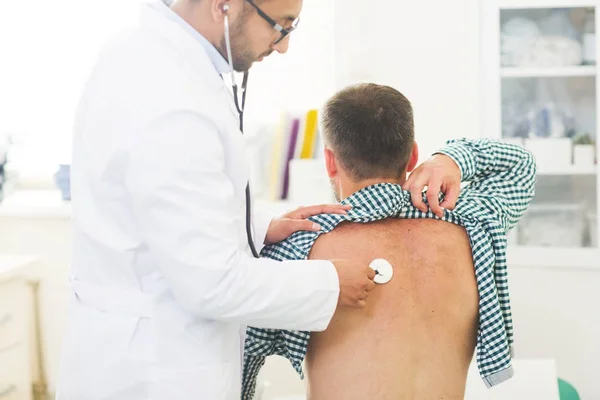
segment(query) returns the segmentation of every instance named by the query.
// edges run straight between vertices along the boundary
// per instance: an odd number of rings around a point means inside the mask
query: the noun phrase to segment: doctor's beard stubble
[[[253,63],[271,54],[272,50],[262,54],[257,57],[253,56],[250,44],[249,37],[246,33],[250,12],[249,8],[244,7],[242,14],[236,22],[230,26],[230,39],[233,67],[236,72],[244,72],[250,69]],[[219,50],[224,57],[227,58],[227,50],[225,36],[224,36],[221,41]]]

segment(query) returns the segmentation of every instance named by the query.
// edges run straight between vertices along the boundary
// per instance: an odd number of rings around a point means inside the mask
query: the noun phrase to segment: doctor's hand
[[[340,292],[338,300],[338,306],[343,307],[359,308],[364,308],[370,292],[374,290],[376,285],[373,281],[377,273],[367,264],[355,262],[347,260],[331,260],[337,271],[339,279],[340,288]]]
[[[264,243],[266,245],[276,243],[288,238],[289,236],[298,231],[317,231],[322,230],[320,226],[306,218],[321,214],[346,214],[351,207],[346,205],[315,205],[317,206],[302,207],[287,213],[282,216],[273,219],[268,228]]]
[[[442,154],[436,154],[416,168],[409,176],[402,188],[411,192],[411,197],[413,205],[420,210],[424,212],[428,212],[428,205],[422,201],[422,192],[425,186],[427,186],[427,200],[429,207],[438,217],[442,218],[444,213],[444,208],[450,210],[454,209],[460,192],[461,176],[461,172],[458,166],[452,158]],[[439,201],[438,193],[444,193],[444,199],[440,205]]]

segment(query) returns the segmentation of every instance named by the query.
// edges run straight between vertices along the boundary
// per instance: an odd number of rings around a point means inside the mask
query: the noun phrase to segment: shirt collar
[[[354,193],[342,201],[341,204],[353,206],[346,215],[338,214],[323,214],[309,217],[309,220],[317,223],[322,227],[322,231],[313,234],[317,236],[322,233],[330,232],[340,223],[344,221],[361,222],[371,222],[399,215],[401,211],[407,207],[412,207],[410,192],[403,190],[401,186],[397,184],[385,183],[379,183],[364,188]],[[291,238],[295,237],[296,233]]]
[[[351,205],[352,209],[348,213],[348,217],[353,220],[364,218],[371,220],[390,217],[404,207],[410,204],[410,192],[403,190],[400,185],[388,183],[379,183],[364,188],[354,193],[340,203],[346,205]]]
[[[221,75],[221,74],[231,72],[227,61],[211,43],[201,34],[168,6],[165,3],[166,0],[161,0],[151,4],[151,7],[160,13],[165,17],[181,26],[189,34],[202,45],[215,68],[216,72]]]

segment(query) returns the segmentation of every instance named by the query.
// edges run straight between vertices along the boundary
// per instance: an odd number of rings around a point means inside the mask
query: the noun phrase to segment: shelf
[[[537,172],[538,176],[558,176],[581,175],[596,175],[597,171],[597,166],[581,166],[571,165],[569,166],[543,167],[539,167]]]
[[[21,277],[30,280],[34,280],[39,274],[38,268],[39,256],[19,254],[19,255],[2,254],[0,257],[0,283],[4,283],[16,277]]]
[[[571,77],[594,76],[596,75],[596,66],[570,66],[568,67],[557,67],[553,68],[547,67],[532,68],[506,67],[501,68],[501,76],[504,77],[529,78],[542,77]]]
[[[545,9],[552,8],[580,8],[593,7],[594,5],[592,1],[570,0],[497,0],[497,7],[500,9],[518,9],[541,8]]]
[[[60,191],[56,189],[52,190],[16,190],[12,192],[8,192],[5,198],[0,204],[0,217],[25,218],[67,219],[71,217],[71,203],[62,200]]]
[[[596,248],[577,248],[543,247],[515,246],[508,245],[507,258],[509,268],[524,268],[548,268],[571,269],[595,270],[600,271],[600,249]]]

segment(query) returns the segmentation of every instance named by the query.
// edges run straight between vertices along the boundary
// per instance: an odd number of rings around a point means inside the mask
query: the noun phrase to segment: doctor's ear
[[[214,20],[218,22],[222,22],[226,16],[231,17],[232,8],[231,6],[231,2],[227,0],[211,0],[211,12]]]
[[[228,0],[214,0],[216,4],[216,8],[224,18],[225,14],[226,15],[230,16],[232,10],[232,6],[230,1]]]

